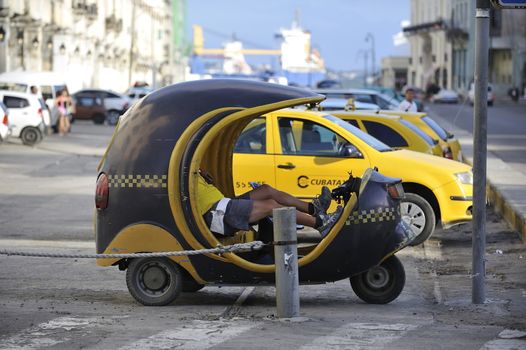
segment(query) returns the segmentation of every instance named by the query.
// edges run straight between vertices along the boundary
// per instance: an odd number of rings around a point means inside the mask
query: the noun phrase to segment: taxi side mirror
[[[359,151],[357,147],[351,144],[344,144],[340,151],[340,155],[350,158],[363,158],[363,154]]]

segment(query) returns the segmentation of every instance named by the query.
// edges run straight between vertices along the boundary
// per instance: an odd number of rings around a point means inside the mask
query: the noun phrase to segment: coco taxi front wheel
[[[385,304],[390,302],[397,298],[403,290],[405,283],[405,271],[401,262],[396,256],[391,256],[379,265],[372,268],[360,274],[350,278],[351,287],[358,297],[367,303],[376,304]]]
[[[133,259],[129,265],[126,274],[126,278],[127,286],[131,295],[140,303],[147,306],[161,306],[169,304],[177,298],[181,292],[183,283],[182,274],[179,267],[173,262],[166,258],[141,258],[137,259]]]

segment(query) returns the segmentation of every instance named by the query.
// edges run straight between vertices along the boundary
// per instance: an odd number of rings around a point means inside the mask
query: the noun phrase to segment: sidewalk
[[[512,228],[518,232],[524,244],[526,244],[526,175],[513,169],[489,150],[487,156],[487,195],[490,202],[497,212],[502,215]],[[438,121],[442,126],[455,135],[460,141],[465,163],[473,164],[473,134],[452,124],[431,111],[430,116]]]

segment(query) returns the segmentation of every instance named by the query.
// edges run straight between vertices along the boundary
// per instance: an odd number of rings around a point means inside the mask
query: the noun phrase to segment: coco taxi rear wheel
[[[126,275],[126,280],[129,292],[134,298],[142,304],[148,306],[161,306],[169,304],[177,298],[181,292],[183,279],[180,269],[177,265],[167,258],[141,258],[132,260],[128,267]]]
[[[405,271],[401,262],[396,256],[391,256],[379,265],[372,268],[360,274],[350,278],[351,287],[358,297],[367,303],[376,304],[385,304],[390,302],[397,298],[403,290],[405,283]]]

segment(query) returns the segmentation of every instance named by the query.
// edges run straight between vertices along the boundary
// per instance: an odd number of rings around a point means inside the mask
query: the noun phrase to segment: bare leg
[[[272,216],[272,210],[275,208],[280,208],[285,206],[272,199],[268,199],[264,200],[254,200],[253,204],[253,208],[249,218],[249,222],[253,223],[268,216]],[[305,226],[314,227],[316,223],[315,217],[299,211],[296,211],[296,217],[297,223]]]
[[[282,206],[294,207],[298,210],[304,213],[309,213],[309,208],[308,203],[300,200],[293,196],[285,192],[276,189],[268,185],[263,185],[249,192],[250,199],[255,200],[266,200],[271,199],[278,203]],[[307,225],[303,223],[299,224]]]

